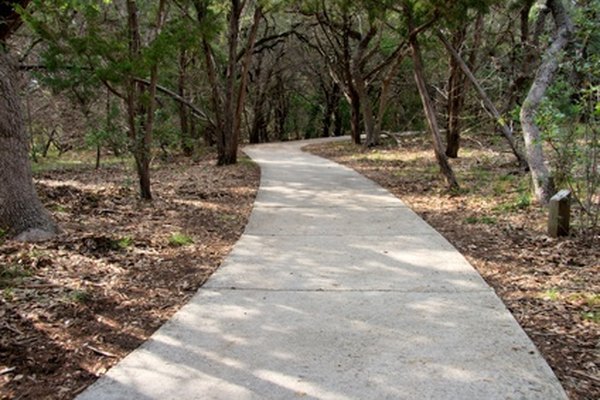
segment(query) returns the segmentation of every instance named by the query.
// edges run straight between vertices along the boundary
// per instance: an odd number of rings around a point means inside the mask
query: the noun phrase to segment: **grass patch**
[[[234,214],[219,214],[217,217],[218,221],[225,223],[235,221],[237,218],[238,217]]]
[[[52,206],[52,210],[56,212],[60,212],[62,213],[67,212],[67,208],[64,206],[60,204],[55,204]]]
[[[558,289],[554,288],[545,291],[541,293],[541,295],[542,299],[552,301],[558,301],[560,298],[560,293]]]
[[[123,249],[124,250],[133,246],[134,242],[133,238],[129,236],[126,236],[116,241],[116,245],[119,249]]]
[[[240,157],[238,160],[238,164],[244,166],[250,166],[254,167],[256,164],[253,160],[248,157]]]
[[[182,233],[174,233],[169,237],[168,241],[170,245],[176,247],[180,247],[190,245],[194,243],[193,239],[189,236]]]
[[[594,311],[582,312],[582,318],[587,321],[589,321],[595,323],[600,323],[600,311],[596,311],[598,310]]]
[[[82,304],[90,301],[92,298],[91,294],[84,290],[73,290],[68,294],[68,298],[69,302]]]
[[[31,276],[31,272],[22,265],[18,264],[11,264],[9,265],[0,266],[0,288],[5,289],[9,289],[16,286],[21,285],[24,279]]]

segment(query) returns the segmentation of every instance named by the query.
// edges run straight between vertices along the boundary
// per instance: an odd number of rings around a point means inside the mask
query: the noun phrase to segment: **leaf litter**
[[[195,162],[180,158],[168,163],[156,163],[152,173],[155,200],[151,203],[138,200],[134,177],[130,168],[122,165],[109,165],[97,171],[91,168],[59,169],[35,174],[40,198],[64,231],[54,240],[40,244],[27,244],[0,240],[0,399],[71,399],[147,338],[183,305],[218,267],[242,232],[252,208],[260,177],[258,166],[247,161],[228,167],[216,167],[212,155]],[[177,233],[190,239],[180,246],[171,246],[168,238]]]

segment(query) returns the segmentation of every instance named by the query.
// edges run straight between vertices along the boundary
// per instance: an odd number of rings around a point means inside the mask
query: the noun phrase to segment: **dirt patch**
[[[258,167],[244,159],[237,166],[215,167],[215,160],[209,157],[194,163],[185,159],[155,166],[153,173],[153,190],[156,199],[151,203],[139,201],[132,169],[118,164],[98,170],[83,168],[38,173],[36,178],[41,198],[65,232],[56,239],[48,243],[32,245],[6,241],[0,245],[0,397],[4,399],[72,399],[120,359],[137,347],[182,306],[218,267],[242,232],[252,207],[260,177]]]
[[[399,197],[457,247],[495,290],[540,350],[559,378],[572,400],[600,400],[600,238],[579,232],[568,239],[550,239],[545,234],[546,212],[531,203],[527,174],[519,171],[509,154],[498,149],[491,143],[467,142],[460,159],[451,161],[463,188],[459,193],[449,194],[444,188],[444,183],[438,172],[429,142],[424,136],[403,139],[399,146],[390,144],[373,150],[364,150],[349,143],[333,143],[309,146],[307,150],[353,168],[386,188]]]

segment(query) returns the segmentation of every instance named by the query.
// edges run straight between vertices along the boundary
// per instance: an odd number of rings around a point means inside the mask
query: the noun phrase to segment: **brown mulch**
[[[184,304],[217,268],[242,232],[252,207],[260,177],[258,166],[245,160],[235,166],[216,167],[214,159],[208,156],[199,161],[175,160],[155,166],[152,175],[155,200],[150,203],[138,200],[135,176],[128,165],[112,165],[96,171],[90,168],[56,170],[36,174],[40,197],[64,231],[57,239],[43,244],[26,244],[0,240],[0,399],[66,399],[73,398],[119,360],[138,346]]]
[[[402,140],[399,146],[394,143],[368,151],[348,143],[333,143],[309,146],[307,150],[353,168],[386,188],[399,197],[457,247],[495,290],[537,346],[557,375],[571,400],[600,400],[600,238],[589,233],[577,232],[568,238],[552,239],[545,235],[546,212],[529,201],[528,177],[515,166],[510,154],[476,141],[467,141],[460,158],[452,162],[463,189],[457,193],[448,193],[440,176],[427,137],[409,137]]]

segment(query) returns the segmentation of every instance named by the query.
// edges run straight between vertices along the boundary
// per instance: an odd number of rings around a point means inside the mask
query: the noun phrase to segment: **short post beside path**
[[[561,190],[550,199],[549,207],[548,230],[548,236],[555,238],[561,236],[569,236],[571,191],[567,190]]]

